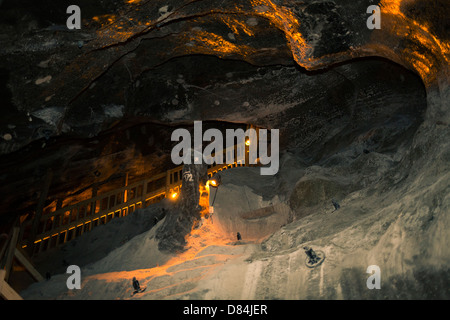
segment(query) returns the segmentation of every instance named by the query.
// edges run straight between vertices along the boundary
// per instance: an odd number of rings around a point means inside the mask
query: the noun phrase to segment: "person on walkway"
[[[140,286],[139,281],[135,278],[137,277],[133,277],[132,283],[134,290],[135,288],[135,292],[141,291],[139,290],[141,289]]]
[[[237,239],[239,242],[242,238],[240,233],[238,231],[237,233]]]

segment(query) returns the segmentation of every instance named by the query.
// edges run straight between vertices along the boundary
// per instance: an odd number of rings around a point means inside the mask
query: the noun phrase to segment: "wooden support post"
[[[167,198],[171,195],[169,194],[170,188],[170,174],[171,174],[169,170],[167,172],[166,170],[166,175],[165,192],[165,197]]]
[[[4,278],[6,282],[9,280],[9,277],[12,266],[15,249],[16,248],[20,229],[19,227],[14,227],[13,230],[12,236],[9,245],[8,250],[6,254],[5,273]]]
[[[14,255],[23,266],[27,269],[35,280],[39,282],[44,280],[43,276],[38,272],[29,260],[20,249],[16,248],[15,247]]]
[[[62,242],[62,244],[66,243],[67,240],[68,230],[65,230],[64,233],[64,238]]]
[[[127,198],[127,189],[124,190],[123,203],[126,203],[128,199]],[[125,182],[125,187],[129,186],[128,185],[128,173],[126,173]]]
[[[145,202],[146,202],[147,189],[148,181],[146,180],[144,180],[142,190],[142,195],[141,200],[142,204],[142,208],[145,208],[146,206]]]
[[[75,221],[78,222],[80,214],[80,206],[78,206],[80,205],[76,206],[75,211],[76,209],[76,217]]]
[[[56,207],[55,211],[60,209],[62,208],[63,200],[64,199],[58,198],[57,200]]]
[[[90,214],[93,215],[95,214],[96,206],[96,202],[95,198],[97,197],[98,189],[98,184],[96,183],[94,183],[92,187],[92,197],[90,197],[94,200],[91,203],[91,210]]]
[[[43,210],[50,186],[52,179],[53,173],[51,169],[47,169],[46,179],[43,188],[41,192],[38,204],[36,210],[31,229],[30,236],[28,240],[27,249],[29,255],[32,256],[34,248],[34,242],[37,235],[40,222],[42,215]]]
[[[18,238],[18,245],[22,245],[23,241],[23,238],[25,230],[26,223],[26,219],[28,216],[28,214],[26,214],[19,217],[18,222],[20,226],[20,230]]]
[[[0,295],[3,299],[8,300],[23,300],[23,298],[4,280],[6,272],[3,268],[0,271]]]
[[[11,231],[10,234],[8,234],[7,238],[4,238],[4,239],[0,244],[1,245],[0,250],[0,265],[3,259],[4,255],[8,247],[9,241],[11,237]],[[0,266],[1,268],[1,264]],[[2,236],[3,238],[3,235]]]
[[[56,216],[52,216],[54,217],[51,217],[51,229],[49,230],[54,230],[54,229],[56,226]]]
[[[94,183],[92,187],[92,198],[96,197],[98,192],[98,184],[96,183]]]

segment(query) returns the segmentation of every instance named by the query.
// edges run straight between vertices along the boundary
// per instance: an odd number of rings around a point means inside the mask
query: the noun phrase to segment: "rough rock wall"
[[[8,86],[12,92],[12,100],[19,119],[42,113],[42,109],[55,113],[48,134],[54,136],[78,128],[78,135],[98,121],[103,129],[118,119],[144,116],[149,120],[167,121],[161,108],[183,115],[181,119],[190,120],[199,113],[186,114],[181,91],[176,103],[152,109],[148,106],[143,110],[133,102],[134,89],[141,84],[140,77],[173,58],[188,55],[214,55],[223,59],[238,59],[260,66],[277,64],[292,65],[293,60],[304,69],[314,70],[359,57],[378,56],[394,61],[419,74],[426,86],[439,83],[440,77],[447,81],[449,56],[448,31],[445,27],[448,8],[443,1],[416,1],[380,0],[382,29],[369,30],[366,26],[367,6],[375,4],[371,1],[323,1],[305,2],[261,0],[245,0],[222,2],[219,6],[213,1],[142,1],[130,3],[113,14],[93,16],[90,10],[86,16],[82,30],[78,32],[55,31],[52,27],[34,30],[19,37],[10,30],[1,51],[3,67],[9,74]],[[116,107],[113,112],[91,94],[90,90],[105,79],[100,96],[108,96],[108,90],[116,90]],[[15,150],[41,136],[33,137],[27,136],[15,138]],[[24,60],[25,64],[15,70],[16,62]]]
[[[286,130],[281,142],[285,144],[295,140],[303,148],[315,143],[313,137],[326,135],[325,124],[355,113],[355,103],[365,104],[377,90],[367,90],[362,95],[358,85],[364,77],[364,67],[342,67],[326,73],[309,73],[305,70],[325,69],[338,63],[360,57],[383,57],[396,62],[418,74],[428,89],[442,90],[448,81],[448,8],[443,1],[415,1],[383,0],[378,3],[382,9],[382,27],[379,31],[366,29],[367,8],[373,1],[308,1],[304,2],[260,0],[223,2],[219,5],[213,1],[146,1],[95,3],[84,0],[79,1],[84,20],[81,31],[68,31],[65,27],[65,3],[47,1],[39,8],[23,0],[24,7],[7,0],[2,4],[0,66],[5,112],[0,122],[0,152],[5,155],[2,162],[4,185],[14,184],[14,188],[28,191],[8,200],[12,204],[9,213],[22,203],[31,206],[37,199],[42,173],[50,166],[61,168],[64,181],[54,182],[59,194],[74,192],[70,179],[81,181],[81,176],[63,174],[73,170],[70,159],[82,157],[80,149],[87,146],[67,139],[92,139],[109,130],[122,130],[116,125],[133,126],[140,122],[181,124],[195,120],[216,120],[251,123]],[[91,159],[82,159],[93,167],[109,161],[98,158],[98,148],[114,149],[102,140],[97,147],[95,140],[87,142],[89,148],[94,148]],[[125,161],[141,151],[130,146],[127,150],[120,150],[113,161]],[[21,167],[27,167],[22,177],[10,173],[17,157],[22,158]],[[444,106],[431,111],[436,118],[442,118]],[[88,179],[80,184],[80,190],[88,188],[93,181]],[[51,148],[59,143],[71,146],[68,150]],[[165,152],[160,146],[151,145],[152,153]],[[65,155],[53,163],[52,152]],[[130,168],[112,168],[123,173]],[[109,149],[99,155],[110,155]],[[165,162],[158,155],[156,161]],[[34,158],[43,158],[39,164]],[[127,142],[133,144],[134,137]]]
[[[158,247],[161,251],[178,252],[184,251],[186,243],[185,238],[190,232],[194,228],[199,225],[202,215],[202,211],[206,209],[201,206],[200,198],[204,196],[200,192],[200,188],[205,185],[208,178],[206,165],[186,164],[183,167],[183,177],[181,191],[178,200],[173,207],[169,208],[163,224],[159,230],[156,237],[159,242]]]

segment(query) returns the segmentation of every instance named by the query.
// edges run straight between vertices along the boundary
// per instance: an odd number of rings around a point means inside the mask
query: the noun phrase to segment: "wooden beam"
[[[123,203],[126,203],[128,200],[128,194],[127,189],[124,190]],[[127,171],[125,179],[125,187],[129,186],[128,185],[128,180],[129,176]]]
[[[12,236],[9,245],[8,250],[6,254],[5,273],[4,278],[6,282],[9,280],[10,271],[12,266],[14,256],[15,248],[16,248],[20,229],[19,227],[14,227],[13,230]]]
[[[26,256],[22,253],[20,249],[16,248],[15,251],[14,255],[18,260],[27,270],[32,276],[35,280],[39,282],[44,280],[43,276],[38,272]]]
[[[35,215],[32,222],[31,232],[28,240],[27,249],[29,255],[32,256],[34,249],[34,242],[37,235],[39,233],[38,230],[40,223],[41,218],[45,203],[51,183],[53,175],[53,171],[49,168],[47,171],[45,180],[40,196],[36,210]]]
[[[21,218],[24,216],[21,216],[18,222],[19,222],[19,225],[20,229],[17,243],[16,247],[21,247],[23,242],[24,232],[25,234],[25,229],[27,224],[26,223],[26,218],[27,218],[29,214],[26,214],[24,219]]]
[[[3,258],[5,252],[8,247],[9,239],[10,241],[11,234],[8,234],[7,236],[2,243],[0,243],[1,246],[0,251],[0,265]],[[2,237],[3,239],[3,234]]]
[[[170,185],[170,171],[168,171],[170,170],[166,171],[166,175],[165,188],[165,193],[167,199],[169,197]]]
[[[0,295],[3,299],[10,300],[23,300],[23,299],[4,279],[6,274],[6,270],[2,269],[0,271]]]

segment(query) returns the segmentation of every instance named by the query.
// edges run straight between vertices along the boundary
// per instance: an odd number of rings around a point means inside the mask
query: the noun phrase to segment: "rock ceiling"
[[[199,119],[261,124],[268,127],[285,126],[293,133],[301,118],[313,130],[317,129],[316,117],[304,118],[312,112],[328,113],[329,120],[351,107],[353,85],[365,77],[373,77],[377,63],[369,67],[356,58],[381,57],[396,63],[417,74],[427,88],[438,88],[447,82],[450,53],[448,16],[450,8],[445,0],[381,0],[381,29],[369,30],[366,26],[367,8],[373,1],[341,0],[337,1],[249,0],[222,1],[204,0],[133,0],[104,2],[79,1],[83,22],[80,30],[67,30],[65,9],[70,3],[49,1],[40,9],[24,0],[31,8],[17,9],[6,1],[3,5],[1,43],[0,49],[4,113],[1,122],[0,152],[5,155],[3,164],[11,164],[17,157],[13,155],[35,142],[39,145],[33,155],[45,152],[45,143],[54,137],[93,138],[114,128],[120,132],[121,124],[151,123],[161,125],[180,124]],[[274,99],[263,105],[249,102],[244,93],[251,93],[251,97],[284,97],[283,106]],[[301,103],[312,100],[319,102],[304,108]],[[339,67],[343,62],[356,60],[355,65]],[[320,101],[323,90],[327,101]],[[5,165],[3,172],[10,171]]]

